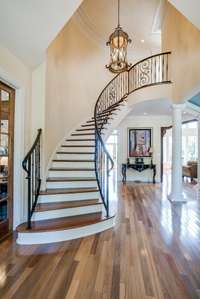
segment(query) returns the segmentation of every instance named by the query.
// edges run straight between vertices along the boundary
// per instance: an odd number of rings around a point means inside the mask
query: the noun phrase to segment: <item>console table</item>
[[[151,169],[153,173],[153,184],[157,183],[156,182],[155,180],[156,172],[156,165],[151,163],[152,164],[134,163],[136,164],[127,163],[123,163],[122,166],[122,182],[125,183],[126,181],[126,175],[127,169],[131,168],[139,172],[141,172],[147,169]]]

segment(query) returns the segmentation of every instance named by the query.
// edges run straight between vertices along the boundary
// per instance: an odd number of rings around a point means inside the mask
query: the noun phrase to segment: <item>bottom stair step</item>
[[[32,222],[32,229],[27,231],[27,223],[23,223],[17,227],[18,236],[17,239],[17,243],[25,245],[26,244],[41,244],[58,242],[63,241],[70,240],[91,235],[105,230],[113,227],[114,223],[114,216],[107,218],[100,213],[96,213],[92,214],[89,214],[77,216],[69,217],[47,220],[40,221],[36,221]]]
[[[38,204],[34,213],[33,212],[32,220],[34,221],[38,221],[51,219],[62,218],[81,215],[88,214],[100,213],[102,212],[103,204],[100,200],[81,200],[79,201],[75,201],[48,203]]]
[[[68,208],[74,208],[86,206],[95,205],[100,205],[103,203],[98,199],[91,199],[89,200],[82,200],[63,202],[59,202],[45,203],[41,203],[37,204],[35,211],[36,212],[41,212],[45,211],[61,209]]]

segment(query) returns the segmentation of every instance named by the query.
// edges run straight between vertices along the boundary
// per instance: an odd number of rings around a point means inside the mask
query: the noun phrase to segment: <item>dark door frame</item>
[[[8,126],[9,124],[8,131],[8,160],[9,158],[8,167],[8,183],[7,190],[8,194],[7,201],[7,219],[1,223],[0,224],[0,239],[2,239],[12,232],[13,224],[13,182],[14,156],[14,120],[15,98],[15,90],[6,84],[4,82],[0,81],[0,89],[5,90],[9,95],[9,102],[8,119],[9,121]]]

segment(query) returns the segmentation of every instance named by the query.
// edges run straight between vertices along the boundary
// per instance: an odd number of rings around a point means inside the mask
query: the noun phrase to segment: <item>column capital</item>
[[[181,103],[183,104],[172,104],[172,108],[175,110],[184,110],[186,105],[184,104],[186,103]]]

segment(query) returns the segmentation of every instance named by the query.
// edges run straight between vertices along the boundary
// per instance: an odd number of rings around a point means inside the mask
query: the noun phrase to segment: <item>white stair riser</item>
[[[32,221],[38,221],[43,220],[54,219],[72,216],[76,216],[80,215],[87,214],[97,213],[102,211],[102,204],[98,204],[98,205],[85,206],[81,207],[71,208],[64,209],[60,209],[48,211],[39,212],[35,212],[32,217]]]
[[[41,244],[52,243],[64,241],[71,240],[79,238],[84,237],[101,232],[113,227],[114,225],[114,218],[110,218],[110,219],[93,224],[77,228],[74,228],[66,230],[41,232],[33,233],[29,232],[23,233],[18,233],[17,242],[17,243],[22,245]]]
[[[68,147],[60,147],[59,150],[60,152],[64,152],[68,151],[73,152],[89,152],[93,153],[95,151],[95,147],[75,147],[72,146]]]
[[[93,145],[91,146],[95,145],[95,142],[93,141],[65,141],[67,142],[63,143],[63,145],[72,146],[73,147],[75,145],[81,145],[79,146],[84,145]],[[82,148],[81,146],[80,148]]]
[[[88,192],[82,193],[64,194],[46,195],[40,195],[38,199],[38,203],[47,203],[60,202],[73,201],[88,200],[92,199],[96,199],[100,198],[100,195],[98,191],[96,192]]]
[[[77,128],[83,130],[84,128],[84,131],[77,131],[73,133],[78,134],[86,134],[89,133],[87,134],[94,134],[95,132],[95,128],[90,127],[92,128],[88,127],[90,128],[84,127],[79,127],[81,128]],[[95,137],[95,135],[92,136],[92,135],[91,136],[91,137]]]
[[[74,182],[47,182],[46,185],[47,188],[80,188],[93,187],[97,187],[97,182],[95,181],[76,181]]]
[[[78,131],[73,133],[95,133],[95,130],[94,125],[89,126],[91,127],[81,127],[77,129],[87,129],[85,128],[89,129],[93,129],[92,130],[84,131]],[[104,129],[103,127],[102,132],[105,132],[106,131],[106,127],[108,127],[108,125],[104,125]],[[92,135],[89,137],[95,137],[95,135],[92,136]],[[71,136],[70,137],[71,139]]]
[[[57,154],[55,159],[62,160],[94,160],[94,156],[96,155],[93,154]]]
[[[76,169],[81,168],[94,168],[94,162],[52,162],[52,168],[78,168]]]
[[[95,139],[95,135],[94,134],[92,135],[88,135],[74,136],[70,136],[69,139],[84,139],[82,140],[87,139]],[[91,134],[94,132],[84,132],[84,134],[89,133],[87,134]],[[81,134],[81,132],[77,132],[74,134]]]
[[[48,177],[91,177],[93,178],[97,177],[95,175],[95,171],[62,171],[58,170],[60,171],[56,171],[50,170],[52,171],[49,171]]]

